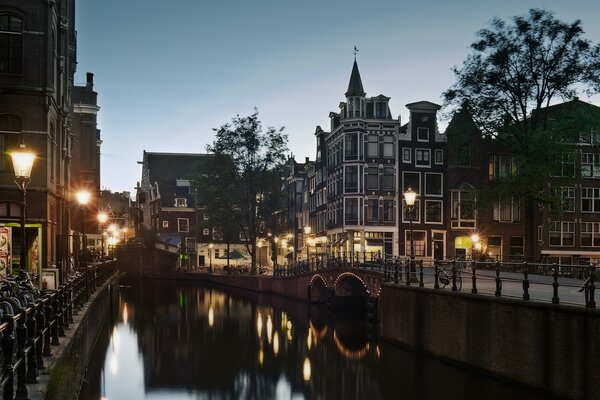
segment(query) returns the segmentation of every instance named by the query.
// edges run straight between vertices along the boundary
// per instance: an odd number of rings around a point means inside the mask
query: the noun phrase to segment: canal
[[[335,312],[278,297],[225,288],[170,281],[145,280],[134,283],[121,282],[119,302],[96,347],[81,394],[80,400],[197,399],[414,399],[541,399],[545,397],[521,387],[378,340],[369,327],[363,314]]]

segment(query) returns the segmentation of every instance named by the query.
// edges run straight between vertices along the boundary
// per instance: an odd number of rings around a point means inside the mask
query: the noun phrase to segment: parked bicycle
[[[447,285],[451,285],[453,281],[453,266],[448,264],[441,268],[438,269],[438,283],[441,288],[445,288]],[[462,284],[461,267],[455,267],[456,287],[459,292],[462,288]]]

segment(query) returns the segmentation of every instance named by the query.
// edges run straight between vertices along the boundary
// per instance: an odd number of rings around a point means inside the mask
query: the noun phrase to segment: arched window
[[[11,161],[8,156],[7,151],[16,147],[17,135],[11,133],[20,133],[22,130],[22,120],[17,116],[5,113],[6,114],[0,113],[0,171],[10,171],[12,167]]]
[[[23,26],[22,19],[17,16],[8,14],[2,14],[0,17],[0,73],[22,73],[22,38]]]

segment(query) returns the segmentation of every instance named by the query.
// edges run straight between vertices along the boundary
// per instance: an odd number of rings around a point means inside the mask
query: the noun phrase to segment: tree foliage
[[[478,40],[471,45],[473,52],[467,57],[462,68],[454,68],[456,83],[444,93],[446,104],[458,106],[467,105],[476,123],[485,135],[495,137],[510,126],[515,135],[528,133],[547,123],[546,118],[529,118],[534,111],[541,115],[541,110],[551,105],[552,101],[559,99],[565,100],[572,99],[581,89],[589,94],[600,92],[600,47],[583,38],[584,32],[579,19],[569,24],[556,19],[551,12],[532,8],[527,15],[513,17],[512,24],[497,18],[491,22],[491,26],[478,31]]]
[[[216,134],[215,141],[206,147],[209,154],[199,166],[195,183],[198,190],[199,204],[208,214],[210,224],[220,229],[223,235],[223,240],[229,243],[237,242],[236,238],[241,235],[247,239],[246,246],[252,257],[252,271],[256,274],[256,256],[254,245],[260,231],[272,212],[271,205],[280,194],[280,169],[286,158],[287,150],[287,135],[282,127],[278,129],[269,127],[264,130],[256,112],[246,117],[235,116],[230,122],[214,130]]]

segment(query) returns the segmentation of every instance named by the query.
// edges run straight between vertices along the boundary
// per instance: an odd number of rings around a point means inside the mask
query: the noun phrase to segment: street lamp
[[[481,249],[481,240],[480,236],[476,233],[475,233],[471,235],[471,246],[472,244],[471,252],[471,256],[472,260],[476,260],[476,252],[480,251]]]
[[[103,226],[108,220],[108,214],[105,212],[100,212],[97,217],[100,225],[101,241],[101,258],[104,258],[104,237]]]
[[[311,232],[311,226],[309,225],[305,225],[303,228],[304,237],[304,241],[306,246],[307,258],[307,263],[309,260],[309,248],[308,239]]]
[[[211,273],[213,272],[212,267],[212,250],[214,246],[213,242],[208,245],[209,259],[209,273]]]
[[[24,271],[27,267],[27,259],[25,229],[26,207],[26,186],[31,181],[30,177],[35,155],[30,152],[25,150],[25,145],[22,144],[19,151],[15,151],[10,154],[12,159],[15,176],[15,182],[21,191],[21,225],[20,248],[20,269]],[[12,274],[12,265],[8,264],[8,274]]]
[[[83,259],[83,265],[85,268],[86,258],[86,254],[87,240],[85,230],[86,211],[86,207],[89,202],[91,196],[90,192],[83,190],[76,192],[75,196],[77,201],[81,207],[82,213],[82,238],[83,244],[82,248],[83,254],[82,261]]]
[[[415,271],[414,260],[414,249],[413,226],[413,214],[417,193],[415,192],[409,187],[407,191],[404,194],[404,199],[407,207],[407,211],[409,219],[410,233],[410,257],[411,271]]]
[[[259,263],[259,274],[261,269],[262,271],[262,265],[261,250],[263,245],[263,241],[262,240],[258,240],[257,243]]]

